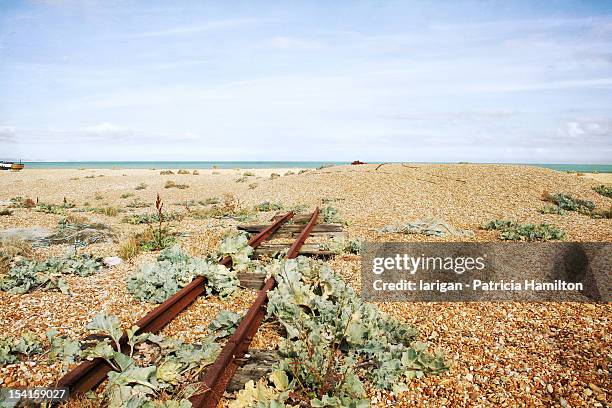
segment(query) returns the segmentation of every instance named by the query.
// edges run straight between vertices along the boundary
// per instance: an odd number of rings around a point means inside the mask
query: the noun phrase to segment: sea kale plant
[[[557,227],[543,223],[538,225],[532,224],[520,224],[513,221],[493,220],[484,226],[484,229],[489,230],[497,230],[501,232],[499,236],[501,240],[524,241],[538,241],[561,240],[565,238],[565,233]]]
[[[593,188],[594,191],[603,196],[610,198],[612,198],[612,186],[611,186],[600,185]]]
[[[40,341],[34,333],[26,331],[19,337],[5,336],[0,338],[0,365],[16,363],[21,356],[26,357],[26,358],[42,352],[42,346]]]
[[[206,294],[216,294],[222,297],[232,294],[238,286],[239,282],[235,272],[246,269],[251,263],[250,257],[254,251],[248,244],[248,240],[245,234],[225,237],[217,251],[211,254],[205,259],[190,256],[177,245],[163,250],[159,253],[156,262],[142,265],[137,273],[127,278],[126,283],[128,291],[138,300],[158,303],[162,302],[188,284],[197,276],[204,276],[206,280]],[[226,256],[231,256],[233,266],[231,270],[217,262]]]
[[[100,271],[103,265],[101,261],[86,254],[74,254],[69,256],[50,258],[44,261],[37,261],[24,259],[20,260],[5,275],[0,277],[0,290],[13,294],[23,294],[38,289],[48,290],[57,289],[66,294],[69,294],[69,288],[66,282],[62,278],[63,275],[75,275],[83,277],[91,275]]]
[[[286,338],[282,341],[279,349],[282,359],[268,381],[262,379],[257,385],[250,383],[239,393],[234,407],[259,406],[309,405],[315,407],[363,407],[368,406],[363,380],[368,380],[376,387],[398,391],[405,390],[409,381],[431,373],[439,373],[449,368],[441,353],[430,354],[425,343],[417,342],[417,332],[413,327],[381,313],[374,305],[363,302],[347,284],[324,263],[303,257],[295,259],[272,262],[270,271],[279,285],[268,294],[268,316],[275,316],[286,330]]]

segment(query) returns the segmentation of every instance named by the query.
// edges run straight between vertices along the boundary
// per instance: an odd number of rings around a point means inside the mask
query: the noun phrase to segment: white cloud
[[[133,37],[161,37],[193,34],[217,30],[225,30],[253,24],[262,20],[249,18],[235,18],[233,19],[226,19],[206,22],[196,25],[179,26],[170,28],[144,32],[133,35]]]
[[[5,143],[12,143],[16,141],[15,128],[10,126],[0,126],[0,142]]]
[[[308,40],[292,37],[283,36],[279,36],[271,39],[265,43],[265,45],[272,48],[290,50],[313,50],[322,48],[322,44],[320,42]]]

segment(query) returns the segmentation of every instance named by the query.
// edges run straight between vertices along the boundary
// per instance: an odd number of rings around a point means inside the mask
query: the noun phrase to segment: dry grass
[[[121,243],[119,247],[118,254],[123,260],[129,260],[133,258],[138,255],[141,251],[141,239],[139,234],[129,237],[125,242]]]
[[[32,249],[29,243],[16,239],[13,238],[9,239],[0,239],[0,275],[8,272],[12,259],[18,256],[25,257],[32,257],[33,253]]]
[[[107,206],[106,207],[94,208],[90,210],[95,213],[104,215],[114,217],[118,215],[120,211],[117,207]]]
[[[183,184],[178,184],[175,182],[171,180],[169,180],[164,184],[164,188],[168,189],[170,188],[185,189],[189,188],[189,185]]]

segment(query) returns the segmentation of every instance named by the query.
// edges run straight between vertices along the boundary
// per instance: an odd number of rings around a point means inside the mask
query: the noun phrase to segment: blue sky
[[[612,163],[612,2],[547,1],[543,2],[495,1],[363,1],[243,2],[70,0],[24,1],[0,0],[0,157],[30,160],[294,160],[442,161]]]

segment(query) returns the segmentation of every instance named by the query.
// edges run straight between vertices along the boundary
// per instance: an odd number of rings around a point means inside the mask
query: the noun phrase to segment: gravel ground
[[[309,210],[329,198],[348,223],[348,235],[374,241],[450,241],[454,238],[433,238],[416,235],[382,234],[376,231],[383,226],[434,216],[442,218],[455,227],[474,230],[473,241],[497,241],[497,233],[478,229],[480,225],[495,218],[537,223],[544,222],[561,227],[572,241],[612,242],[612,220],[596,220],[573,212],[563,216],[537,213],[544,204],[540,198],[543,192],[565,192],[592,201],[601,209],[612,207],[612,200],[594,193],[591,187],[611,181],[608,175],[576,175],[523,166],[479,165],[392,165],[374,165],[334,167],[270,179],[270,173],[286,174],[287,169],[255,169],[245,182],[236,182],[246,170],[199,170],[199,175],[160,175],[158,170],[131,169],[95,170],[25,170],[18,173],[0,172],[0,205],[12,197],[23,196],[49,203],[61,203],[64,198],[80,207],[87,203],[94,208],[109,205],[122,208],[136,198],[151,203],[159,191],[168,211],[187,211],[172,204],[234,193],[247,208],[263,201],[280,202],[287,207],[303,205]],[[569,303],[398,303],[378,305],[390,314],[415,324],[430,343],[446,351],[453,364],[449,373],[413,382],[409,391],[399,396],[371,391],[372,400],[376,406],[416,405],[439,406],[607,406],[611,398],[611,306]],[[135,301],[125,290],[124,279],[155,254],[141,254],[131,261],[88,278],[68,277],[73,296],[52,292],[36,292],[25,295],[10,295],[0,292],[0,325],[4,334],[15,335],[28,328],[43,336],[48,327],[55,327],[64,335],[83,336],[86,322],[100,310],[118,315],[127,327],[155,306]],[[194,340],[220,309],[246,310],[254,297],[254,291],[242,290],[225,302],[212,297],[200,299],[165,329],[164,333]],[[221,236],[235,227],[238,221],[188,218],[172,223],[172,229],[184,233],[180,243],[194,255],[204,255],[215,248]],[[0,367],[0,385],[44,385],[57,377],[61,368],[41,361]],[[78,213],[112,226],[118,242],[91,245],[84,251],[99,256],[115,256],[120,242],[145,227],[121,223],[121,218],[87,213]],[[0,216],[0,229],[38,226],[53,230],[62,216],[17,208],[12,216]],[[332,266],[356,287],[360,288],[360,257],[345,255],[331,260]],[[262,327],[252,346],[269,349],[279,340],[272,324]],[[42,258],[63,253],[67,246],[36,249],[36,256]],[[168,179],[190,187],[184,190],[162,188]],[[273,213],[258,213],[258,221],[267,221]],[[149,186],[143,190],[134,190],[142,181]],[[123,193],[133,193],[134,197],[120,198]]]

